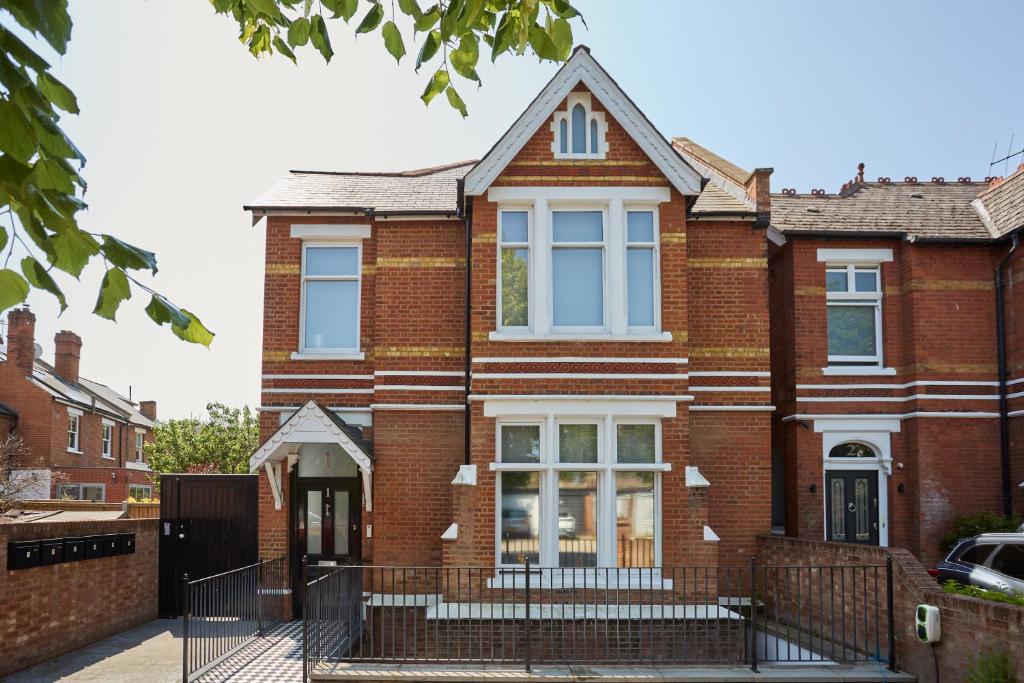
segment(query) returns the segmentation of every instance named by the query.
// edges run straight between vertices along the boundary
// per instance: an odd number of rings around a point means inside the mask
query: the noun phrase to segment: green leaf
[[[112,268],[107,270],[101,284],[100,290],[93,313],[101,317],[111,320],[116,320],[116,312],[121,303],[131,297],[131,288],[127,277],[123,271],[117,268]]]
[[[288,27],[287,38],[289,44],[294,47],[304,46],[308,43],[310,36],[310,21],[304,17],[299,17]]]
[[[31,117],[30,122],[37,144],[41,144],[43,149],[51,156],[78,160],[84,165],[85,157],[65,134],[59,126],[44,112],[33,108],[28,111]]]
[[[102,250],[105,257],[113,264],[123,269],[150,270],[153,274],[157,274],[156,254],[139,248],[122,241],[110,235],[104,234]]]
[[[342,17],[347,23],[356,12],[358,5],[358,0],[322,0],[322,4],[333,12],[333,18]]]
[[[403,13],[416,19],[422,16],[422,11],[418,4],[417,0],[398,0],[398,5],[400,10]]]
[[[13,270],[7,269],[0,269],[0,313],[14,306],[23,302],[27,297],[30,289],[29,284],[23,277]]]
[[[329,63],[334,53],[330,43],[328,32],[323,17],[318,14],[312,16],[310,37],[314,47],[321,53],[327,63]]]
[[[558,60],[560,53],[558,49],[541,26],[535,26],[529,29],[529,44],[538,57],[545,60]]]
[[[426,31],[435,26],[441,17],[441,12],[439,6],[435,4],[425,12],[420,15],[415,21],[415,30],[418,32]]]
[[[440,31],[435,29],[428,33],[419,53],[417,57],[415,68],[418,71],[420,67],[424,62],[428,62],[437,52],[441,44]]]
[[[33,167],[32,180],[41,189],[46,189],[72,195],[75,191],[73,178],[57,161],[46,159],[38,159]]]
[[[71,35],[72,23],[67,6],[67,0],[7,0],[2,4],[24,28],[35,34],[41,35],[59,54],[64,55]]]
[[[27,164],[35,153],[34,135],[32,126],[19,105],[4,99],[0,99],[0,151],[10,155],[17,160]]]
[[[80,113],[76,97],[72,91],[66,86],[47,72],[43,71],[38,73],[37,80],[37,85],[40,93],[56,106],[66,112],[74,114]]]
[[[450,105],[455,109],[460,112],[463,118],[468,117],[468,112],[465,103],[457,93],[453,86],[449,85],[446,91],[447,98]]]
[[[473,33],[468,33],[462,37],[458,48],[449,54],[449,61],[457,73],[465,78],[479,82],[480,80],[475,69],[479,58],[479,45],[476,37]]]
[[[48,240],[53,250],[53,265],[61,270],[70,274],[77,278],[91,257],[99,253],[99,245],[92,236],[82,231],[76,229],[58,234]]]
[[[32,168],[16,160],[10,155],[0,155],[0,186],[7,188],[11,193],[20,193],[22,185],[32,172]]]
[[[186,309],[180,309],[183,314],[188,317],[190,322],[185,328],[177,325],[172,325],[172,330],[174,334],[184,341],[192,343],[200,344],[207,347],[211,344],[215,335],[207,328],[203,324],[196,316]]]
[[[448,87],[450,80],[449,74],[443,68],[439,68],[432,77],[429,82],[421,97],[425,104],[429,105],[430,101]]]
[[[157,293],[153,293],[150,302],[145,309],[150,318],[159,325],[170,323],[174,326],[177,326],[184,330],[191,324],[191,319],[178,308],[161,295]]]
[[[559,17],[565,19],[570,19],[581,16],[579,12],[566,0],[551,0],[550,4],[551,10]]]
[[[400,31],[394,22],[388,21],[383,25],[382,34],[387,51],[395,58],[397,63],[400,63],[401,58],[406,54],[406,49]]]
[[[465,25],[460,22],[463,15],[462,11],[465,5],[465,0],[451,0],[448,5],[441,20],[440,27],[442,38],[446,41],[452,36],[461,33],[460,28],[464,28]]]
[[[297,64],[296,57],[285,41],[279,36],[275,35],[272,40],[273,45],[280,53],[284,55],[294,63],[292,64]]]
[[[511,12],[505,12],[502,16],[491,43],[492,47],[491,59],[493,63],[498,56],[509,50],[513,45],[515,38],[515,34],[513,28],[513,23],[510,17]]]
[[[245,2],[254,13],[256,12],[261,13],[272,19],[279,17],[280,13],[275,0],[245,0]]]
[[[361,22],[356,30],[356,34],[366,33],[375,30],[380,24],[383,18],[384,11],[383,6],[379,3],[374,3]]]
[[[37,72],[48,70],[51,65],[12,33],[0,25],[0,51],[9,55],[25,66]]]
[[[0,225],[0,251],[1,253],[8,243],[8,236],[4,228]]]
[[[26,256],[21,262],[21,268],[25,277],[30,284],[38,289],[42,289],[54,295],[60,304],[61,312],[67,309],[67,304],[65,296],[60,288],[43,265],[38,260],[31,256]]]
[[[552,24],[548,32],[551,39],[559,53],[559,61],[563,61],[567,60],[571,53],[573,45],[573,36],[571,27],[568,21],[562,18],[558,18]]]

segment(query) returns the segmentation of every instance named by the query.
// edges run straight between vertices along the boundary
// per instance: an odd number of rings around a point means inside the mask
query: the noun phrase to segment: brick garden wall
[[[90,644],[157,618],[158,519],[91,522],[69,522],[0,524],[0,677]],[[13,571],[7,571],[8,542],[105,534],[135,533],[136,553]]]

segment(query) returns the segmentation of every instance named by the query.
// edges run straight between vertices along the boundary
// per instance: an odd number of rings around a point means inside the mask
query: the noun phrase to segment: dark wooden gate
[[[161,617],[176,617],[182,614],[182,578],[186,573],[192,581],[257,562],[258,475],[186,474],[169,474],[160,476],[161,519],[159,557],[159,613]]]

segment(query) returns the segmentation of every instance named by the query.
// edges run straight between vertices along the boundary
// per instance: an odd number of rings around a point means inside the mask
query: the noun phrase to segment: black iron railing
[[[759,663],[885,662],[894,667],[891,566],[805,567],[760,566],[753,560],[745,566],[657,568],[539,568],[528,564],[508,568],[478,567],[421,568],[356,566],[340,567],[306,585],[304,662],[307,672],[341,661],[401,663],[498,663],[523,665],[596,663],[638,665],[681,664],[746,664],[756,670]]]
[[[212,576],[192,580],[186,575],[183,581],[183,625],[182,680],[186,683],[237,651],[253,639],[271,631],[283,620],[288,592],[287,565],[285,558],[271,559]]]

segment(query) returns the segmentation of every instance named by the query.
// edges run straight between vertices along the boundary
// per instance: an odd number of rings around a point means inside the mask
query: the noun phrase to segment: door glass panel
[[[846,540],[845,525],[845,480],[837,478],[832,480],[831,485],[831,512],[832,540],[841,541]]]
[[[558,519],[559,567],[597,567],[597,488],[598,476],[596,472],[569,471],[559,473],[559,506]]]
[[[333,519],[334,535],[334,555],[349,555],[349,528],[350,524],[349,509],[349,491],[340,491],[336,490],[334,497]]]
[[[306,513],[306,531],[307,545],[306,552],[310,555],[320,555],[322,551],[322,491],[318,490],[307,490]]]
[[[868,478],[858,477],[855,480],[855,500],[856,510],[855,514],[856,524],[856,529],[855,536],[857,541],[870,541],[871,537],[870,520],[869,491]]]

